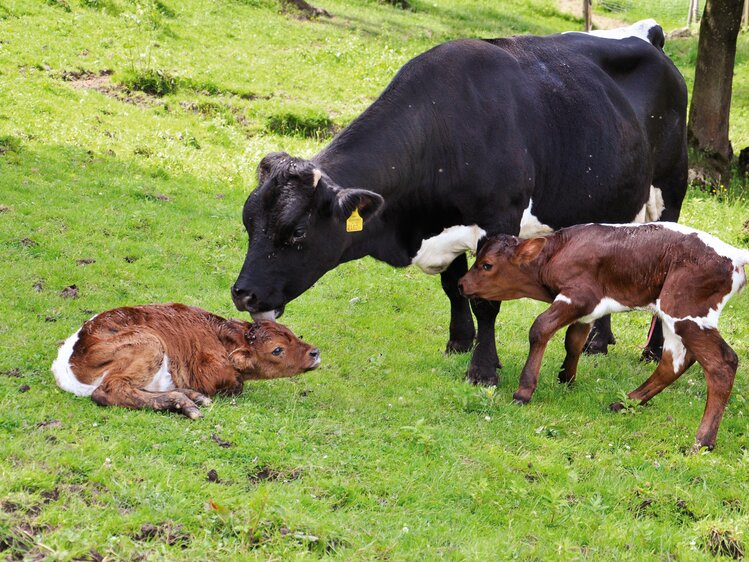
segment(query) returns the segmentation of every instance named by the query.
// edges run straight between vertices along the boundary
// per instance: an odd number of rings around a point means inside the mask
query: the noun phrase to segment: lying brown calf
[[[561,230],[547,237],[524,240],[505,235],[493,238],[482,247],[473,267],[459,282],[465,296],[501,301],[526,297],[552,303],[534,322],[530,331],[530,350],[514,399],[522,404],[529,401],[537,385],[539,369],[547,342],[559,328],[568,326],[565,339],[566,356],[559,377],[561,383],[575,380],[577,365],[592,322],[605,314],[636,309],[650,310],[661,318],[665,337],[662,359],[648,380],[627,396],[645,403],[673,382],[696,361],[704,368],[707,385],[707,404],[697,434],[695,447],[714,447],[717,433],[732,387],[738,363],[737,355],[722,338],[717,328],[719,316],[728,299],[746,285],[746,276],[743,266],[749,263],[749,251],[737,249],[707,234],[673,223],[652,223],[641,225],[581,225]],[[611,408],[620,410],[623,405],[616,403]]]
[[[142,306],[118,308],[101,313],[83,324],[82,328],[66,340],[52,366],[57,383],[63,389],[80,396],[90,395],[99,406],[116,405],[136,409],[175,410],[193,419],[202,416],[197,406],[211,403],[209,397],[218,393],[239,394],[245,380],[268,379],[291,376],[316,368],[320,362],[319,350],[299,340],[288,328],[270,321],[251,323],[233,319],[227,320],[199,308],[176,304],[155,304]]]

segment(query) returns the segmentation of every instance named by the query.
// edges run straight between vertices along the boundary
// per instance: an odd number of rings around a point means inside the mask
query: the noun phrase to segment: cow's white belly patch
[[[439,234],[423,241],[419,250],[411,262],[429,275],[443,272],[459,255],[468,251],[475,253],[479,239],[486,235],[485,231],[476,225],[461,225],[448,228]]]
[[[633,310],[632,308],[622,304],[610,297],[603,297],[591,313],[579,319],[578,322],[584,323],[588,323],[598,319],[608,314],[628,311]]]
[[[553,232],[553,228],[539,221],[537,217],[533,215],[532,210],[533,201],[530,199],[527,207],[523,212],[521,219],[519,237],[522,238],[528,238],[547,235]]]
[[[648,201],[643,206],[643,207],[633,220],[632,223],[642,223],[658,221],[665,207],[661,189],[651,186]]]
[[[154,376],[152,380],[143,390],[154,392],[163,392],[171,390],[175,388],[171,375],[169,372],[169,364],[168,357],[165,355],[160,368]]]

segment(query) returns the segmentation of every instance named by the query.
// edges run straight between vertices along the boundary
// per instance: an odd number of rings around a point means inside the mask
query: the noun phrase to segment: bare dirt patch
[[[254,484],[257,484],[263,481],[289,482],[301,478],[301,470],[297,469],[287,470],[289,471],[279,470],[265,466],[257,467],[257,468],[254,472],[248,475],[249,481]]]
[[[59,74],[59,78],[75,89],[86,90],[94,90],[117,100],[136,105],[149,107],[152,106],[163,105],[163,103],[158,97],[141,92],[136,92],[132,91],[120,84],[115,83],[112,79],[113,71],[110,69],[105,69],[98,72],[93,72],[80,70],[68,71],[63,71]]]

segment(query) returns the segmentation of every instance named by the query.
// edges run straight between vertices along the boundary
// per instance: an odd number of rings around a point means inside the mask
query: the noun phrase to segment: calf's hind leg
[[[576,377],[576,372],[580,356],[583,351],[589,333],[591,329],[591,324],[577,322],[570,325],[567,330],[565,337],[565,345],[566,355],[561,370],[558,375],[560,383],[572,383]]]
[[[676,331],[681,337],[685,345],[694,355],[704,370],[707,387],[707,400],[705,410],[696,435],[696,441],[692,450],[697,451],[703,446],[710,449],[714,448],[718,431],[733,385],[738,365],[738,356],[734,351],[723,339],[717,329],[702,329],[692,321],[682,321],[676,323]]]
[[[157,338],[137,337],[127,338],[113,352],[111,361],[107,367],[107,374],[102,382],[91,395],[92,401],[103,406],[115,405],[135,409],[145,409],[177,411],[193,419],[200,418],[201,414],[195,402],[185,394],[190,393],[196,398],[203,395],[188,389],[176,390],[164,392],[152,392],[143,390],[151,381],[161,367],[165,355]]]

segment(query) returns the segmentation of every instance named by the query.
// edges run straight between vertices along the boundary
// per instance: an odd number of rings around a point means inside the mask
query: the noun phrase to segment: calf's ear
[[[517,265],[530,262],[536,259],[546,244],[546,238],[539,237],[521,241],[516,248],[510,262]]]
[[[383,197],[375,192],[363,189],[345,188],[347,189],[340,189],[335,193],[334,208],[336,214],[340,219],[345,220],[349,218],[356,208],[358,212],[362,219],[366,220],[376,215],[381,209],[384,203]]]

